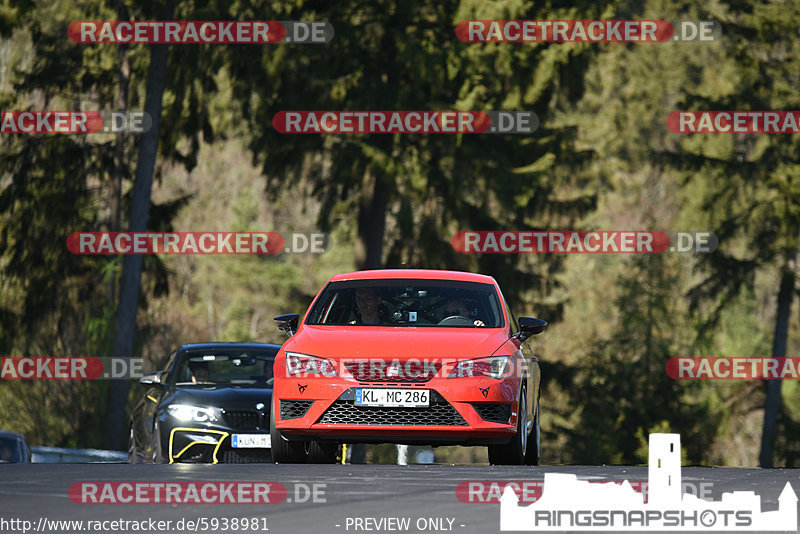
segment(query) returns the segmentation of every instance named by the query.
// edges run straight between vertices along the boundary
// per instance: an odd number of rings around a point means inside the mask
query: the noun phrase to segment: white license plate
[[[232,448],[271,448],[271,436],[268,434],[232,434]]]
[[[362,406],[385,407],[410,407],[414,408],[429,407],[430,401],[430,391],[425,389],[401,389],[379,388],[356,388],[355,393],[355,406]]]

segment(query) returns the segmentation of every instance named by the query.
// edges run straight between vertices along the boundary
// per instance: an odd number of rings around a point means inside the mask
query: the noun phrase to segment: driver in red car
[[[357,324],[381,324],[385,322],[381,308],[382,300],[374,288],[365,287],[357,289],[355,299],[359,317]]]

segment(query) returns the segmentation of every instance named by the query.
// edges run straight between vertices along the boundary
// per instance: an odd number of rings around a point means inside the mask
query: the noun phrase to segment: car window
[[[518,323],[515,316],[512,312],[510,307],[508,305],[506,300],[503,295],[502,299],[505,309],[509,318],[511,329],[511,334],[515,334],[519,332],[519,328]]]
[[[17,439],[13,437],[0,437],[0,463],[17,463],[21,462],[20,449]]]
[[[498,328],[505,325],[500,301],[493,285],[481,283],[439,280],[397,279],[332,282],[327,285],[307,316],[305,324],[316,325],[355,325],[447,327]]]
[[[179,363],[176,381],[177,385],[224,385],[237,384],[248,385],[272,385],[273,372],[274,352],[251,350],[246,351],[238,350],[189,350],[184,352]]]
[[[166,366],[163,368],[168,372],[163,378],[163,382],[167,383],[170,382],[174,373],[174,367],[175,359],[177,355],[177,351],[173,351],[168,358]]]

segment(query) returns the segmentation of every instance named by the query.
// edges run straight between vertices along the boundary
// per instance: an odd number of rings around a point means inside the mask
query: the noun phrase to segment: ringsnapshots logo
[[[501,498],[500,531],[623,531],[632,532],[655,531],[795,531],[797,527],[797,497],[790,483],[786,483],[778,499],[779,507],[777,511],[761,512],[761,498],[753,491],[738,491],[723,493],[721,501],[707,501],[681,491],[681,451],[679,434],[650,434],[648,478],[649,502],[645,503],[641,494],[636,492],[627,481],[621,483],[591,484],[570,474],[545,473],[543,493],[536,502],[522,507],[512,487],[506,487]]]

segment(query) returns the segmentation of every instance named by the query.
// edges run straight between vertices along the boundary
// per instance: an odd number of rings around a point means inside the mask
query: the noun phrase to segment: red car
[[[275,358],[271,435],[273,461],[325,463],[335,461],[338,442],[487,446],[491,464],[537,465],[540,447],[539,416],[540,371],[537,359],[523,341],[543,331],[547,323],[539,318],[514,317],[493,277],[463,272],[408,269],[364,271],[335,275],[316,297],[300,325],[298,313],[275,317],[278,328],[290,334]]]

